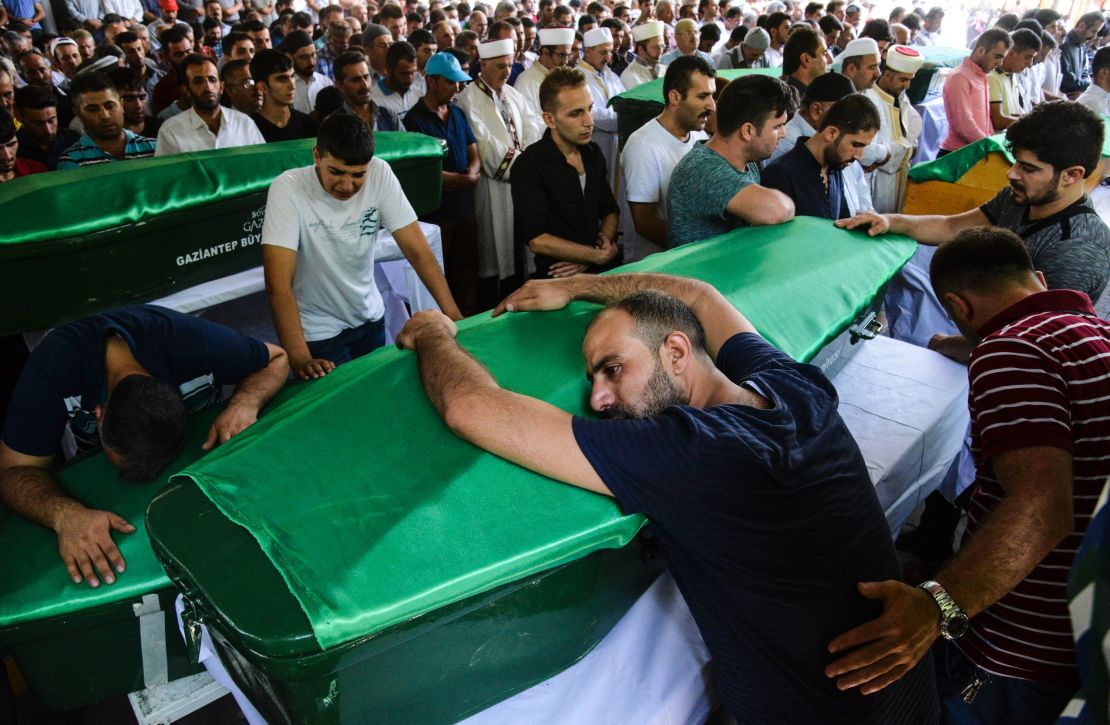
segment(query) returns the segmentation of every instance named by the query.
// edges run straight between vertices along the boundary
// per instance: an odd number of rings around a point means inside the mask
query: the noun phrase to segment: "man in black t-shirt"
[[[453,432],[475,445],[550,478],[615,497],[624,511],[644,513],[655,527],[673,575],[706,642],[724,701],[737,721],[748,723],[933,723],[939,711],[931,662],[917,665],[895,686],[875,695],[839,691],[823,670],[832,662],[826,644],[850,622],[861,624],[877,614],[879,605],[860,596],[856,584],[887,572],[897,579],[899,569],[889,531],[859,449],[838,413],[836,390],[816,367],[797,363],[764,341],[742,314],[708,284],[676,277],[632,274],[531,281],[500,304],[494,313],[560,309],[574,299],[607,304],[592,321],[583,344],[591,407],[607,421],[575,417],[544,402],[505,390],[454,340],[455,324],[437,312],[419,312],[397,337],[399,346],[415,350],[426,392]]]
[[[57,533],[61,557],[75,584],[86,579],[91,587],[112,583],[126,565],[110,535],[113,530],[129,534],[135,528],[113,512],[87,508],[66,494],[49,472],[60,451],[68,428],[78,449],[99,445],[125,481],[149,481],[178,455],[185,438],[185,412],[219,400],[221,385],[236,385],[235,393],[210,427],[204,450],[224,442],[254,423],[260,410],[283,386],[289,369],[284,350],[221,326],[160,307],[145,305],[117,309],[77,320],[52,330],[31,354],[13,391],[0,436],[0,501],[14,512]]]
[[[250,62],[250,72],[262,95],[262,108],[251,116],[266,142],[273,142],[316,137],[319,125],[314,118],[293,108],[295,93],[295,82],[291,58],[283,53],[269,48],[258,52]]]

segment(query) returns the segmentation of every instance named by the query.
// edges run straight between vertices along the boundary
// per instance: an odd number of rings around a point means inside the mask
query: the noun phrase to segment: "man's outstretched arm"
[[[720,348],[730,337],[743,332],[757,333],[753,325],[723,296],[713,286],[699,280],[662,274],[624,274],[620,275],[580,276],[555,280],[532,280],[501,302],[493,312],[495,317],[506,312],[545,311],[560,309],[573,300],[580,300],[608,304],[638,291],[656,290],[672,295],[690,307],[706,332],[708,353],[714,361]]]
[[[413,315],[396,339],[397,346],[416,351],[422,382],[430,401],[456,435],[491,453],[550,478],[603,494],[612,495],[578,446],[572,430],[572,415],[543,401],[502,389],[487,370],[464,350],[455,339],[456,327],[450,319],[438,311],[426,311]]]

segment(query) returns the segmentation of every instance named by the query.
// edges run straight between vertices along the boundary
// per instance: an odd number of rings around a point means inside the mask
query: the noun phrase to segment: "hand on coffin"
[[[866,231],[868,235],[874,237],[888,232],[890,228],[890,222],[884,215],[871,211],[866,211],[859,213],[848,219],[843,219],[835,221],[835,226],[843,229],[850,230]]]
[[[564,308],[572,299],[570,290],[563,280],[530,280],[502,301],[493,311],[492,318],[507,312],[542,311],[550,311]]]
[[[421,338],[428,335],[444,335],[454,338],[457,333],[457,326],[453,320],[438,310],[426,310],[417,313],[410,318],[397,336],[395,341],[398,348],[415,350]]]
[[[86,580],[91,587],[98,587],[102,579],[105,584],[113,584],[117,573],[125,572],[125,562],[110,534],[113,530],[123,533],[133,533],[136,529],[129,522],[112,512],[86,508],[76,503],[60,515],[55,526],[58,538],[60,554],[74,584]]]
[[[201,448],[207,451],[225,442],[257,421],[257,410],[252,409],[249,405],[238,404],[233,401],[226,407],[212,423],[207,437]]]
[[[325,359],[309,359],[298,363],[293,363],[292,368],[296,376],[302,380],[319,379],[335,369],[335,363]]]

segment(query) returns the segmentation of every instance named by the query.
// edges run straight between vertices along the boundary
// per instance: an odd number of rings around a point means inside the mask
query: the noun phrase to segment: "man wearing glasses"
[[[568,28],[546,28],[539,31],[540,53],[536,61],[517,78],[513,86],[525,99],[537,117],[542,114],[539,104],[539,89],[544,79],[552,69],[561,66],[572,66],[570,59],[572,45],[575,39],[574,29]]]

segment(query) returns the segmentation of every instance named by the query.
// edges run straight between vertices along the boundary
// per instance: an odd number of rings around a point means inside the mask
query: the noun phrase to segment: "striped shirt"
[[[58,170],[72,169],[86,166],[112,162],[119,160],[96,144],[92,138],[86,134],[66,150],[59,159],[57,166]],[[125,139],[124,160],[150,157],[154,155],[156,143],[154,139],[141,136],[124,129]]]
[[[968,634],[960,640],[960,649],[981,668],[997,675],[1041,682],[1070,683],[1078,681],[1075,651],[1067,604],[1066,579],[1110,468],[1110,323],[1098,318],[1085,294],[1068,290],[1055,290],[1032,295],[999,314],[979,331],[983,341],[974,349],[969,366],[969,403],[972,422],[971,443],[977,466],[976,487],[969,506],[968,536],[975,534],[1005,494],[992,472],[991,460],[1006,452],[1037,446],[1059,447],[1072,453],[1074,530],[1049,553],[1026,578],[1000,600],[972,620]]]

